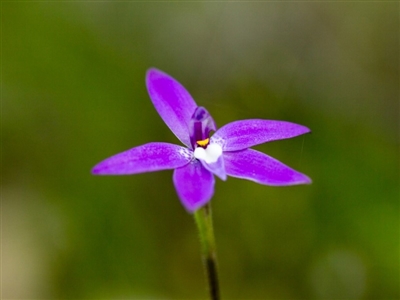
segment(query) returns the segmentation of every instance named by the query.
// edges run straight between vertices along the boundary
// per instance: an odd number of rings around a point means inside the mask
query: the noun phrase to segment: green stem
[[[213,228],[212,219],[211,208],[209,204],[208,204],[203,207],[197,210],[194,214],[195,219],[199,232],[202,249],[202,254],[208,280],[209,289],[210,295],[211,300],[220,300],[219,291],[219,286],[217,269],[217,265],[216,246]]]

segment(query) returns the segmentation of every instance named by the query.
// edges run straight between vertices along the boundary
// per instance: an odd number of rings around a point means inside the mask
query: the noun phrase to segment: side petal
[[[263,153],[250,149],[234,152],[224,152],[225,169],[228,175],[239,178],[246,179],[262,184],[276,186],[282,186],[302,184],[310,184],[311,180],[309,177],[287,166],[275,159]]]
[[[214,193],[214,186],[215,180],[213,174],[204,168],[198,160],[193,160],[192,162],[180,168],[175,169],[173,176],[173,181],[179,197],[182,204],[189,212],[193,212],[204,205],[209,202]]]
[[[191,148],[189,129],[190,120],[197,106],[194,100],[184,87],[176,80],[162,71],[152,68],[147,71],[146,78],[146,84],[150,98],[159,114],[166,124],[182,143]]]
[[[283,121],[252,119],[244,120],[237,121],[227,124],[219,129],[215,133],[211,138],[212,141],[221,145],[224,151],[234,151],[246,149],[255,145],[261,144],[266,142],[290,138],[310,132],[310,129],[304,126],[289,122]]]
[[[92,174],[99,175],[125,175],[156,171],[170,169],[181,167],[189,163],[192,158],[192,152],[186,148],[180,146],[167,143],[148,143],[115,155],[97,164],[92,170]]]

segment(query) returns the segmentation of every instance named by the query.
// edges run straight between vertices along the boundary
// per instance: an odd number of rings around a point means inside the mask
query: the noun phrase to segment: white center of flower
[[[207,163],[215,163],[222,154],[222,149],[220,145],[216,144],[209,144],[206,149],[205,149],[201,147],[197,147],[194,151],[194,156],[195,158],[203,160]]]

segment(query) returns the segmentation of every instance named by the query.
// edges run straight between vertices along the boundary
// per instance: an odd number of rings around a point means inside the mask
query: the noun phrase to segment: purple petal
[[[227,124],[215,132],[211,139],[212,141],[221,145],[224,151],[234,151],[246,149],[253,146],[267,142],[277,140],[291,138],[311,131],[307,127],[300,125],[284,121],[263,120],[257,119],[251,119],[249,120],[245,120],[237,121]]]
[[[180,146],[167,143],[148,143],[115,155],[99,163],[92,169],[92,173],[96,175],[125,175],[156,171],[176,168],[181,167],[189,163],[192,158],[192,151],[186,148]]]
[[[197,106],[195,102],[191,96],[181,84],[173,78],[162,71],[152,68],[147,71],[146,78],[146,84],[150,98],[159,114],[166,124],[182,143],[191,148],[189,129],[190,120]]]
[[[220,179],[225,181],[227,178],[226,170],[225,169],[223,155],[221,155],[215,163],[207,163],[203,160],[199,160],[206,169],[211,172],[215,175],[219,177]]]
[[[213,174],[204,168],[198,160],[194,160],[185,166],[175,169],[173,177],[173,181],[179,197],[183,205],[189,212],[193,212],[208,202],[214,194],[214,186],[215,180]]]
[[[281,186],[301,184],[307,184],[311,183],[311,179],[307,176],[294,170],[275,159],[263,153],[250,149],[246,149],[246,150],[234,152],[224,152],[225,167],[227,174],[231,176],[250,180],[262,184],[276,186]]]

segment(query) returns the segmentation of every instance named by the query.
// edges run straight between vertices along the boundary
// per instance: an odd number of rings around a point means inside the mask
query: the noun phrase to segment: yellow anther
[[[205,139],[200,141],[196,141],[196,144],[202,147],[203,147],[207,146],[209,142],[209,138],[207,138]]]

